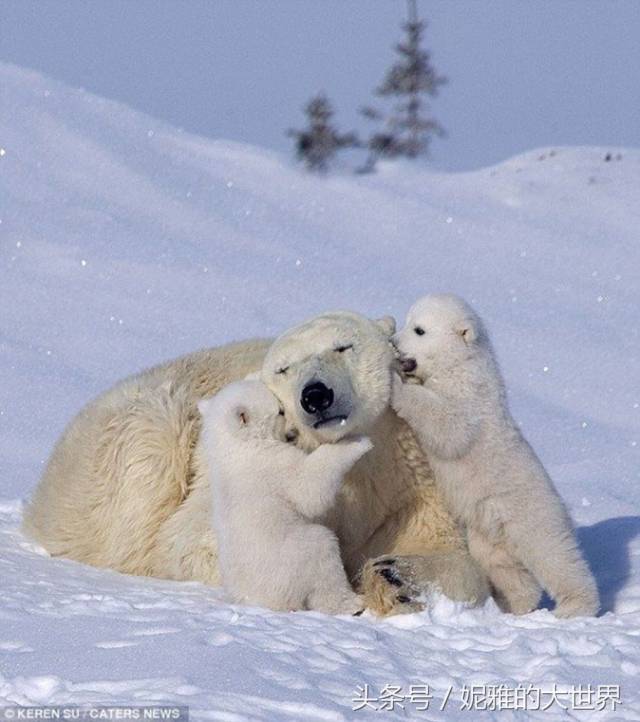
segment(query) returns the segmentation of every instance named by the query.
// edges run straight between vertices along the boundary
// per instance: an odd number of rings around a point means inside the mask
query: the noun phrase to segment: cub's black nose
[[[412,358],[405,358],[400,360],[400,364],[403,371],[407,373],[411,373],[416,370],[417,366],[416,360]]]
[[[308,385],[303,388],[300,401],[302,407],[306,412],[311,414],[326,410],[332,405],[334,398],[334,393],[332,389],[328,387],[323,383],[318,381]]]

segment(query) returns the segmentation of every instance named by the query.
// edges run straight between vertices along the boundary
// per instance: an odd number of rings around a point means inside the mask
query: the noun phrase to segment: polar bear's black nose
[[[304,410],[308,413],[316,413],[320,411],[324,411],[332,405],[334,398],[334,393],[332,389],[328,387],[322,382],[318,381],[304,387],[301,394],[301,404]]]
[[[403,371],[407,373],[411,373],[416,370],[417,366],[416,360],[412,358],[403,358],[400,362]]]

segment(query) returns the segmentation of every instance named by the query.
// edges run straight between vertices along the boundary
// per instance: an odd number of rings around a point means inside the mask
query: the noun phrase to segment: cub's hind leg
[[[540,601],[542,590],[535,578],[516,557],[511,554],[502,542],[494,542],[478,530],[468,529],[468,542],[470,553],[486,573],[494,590],[494,596],[498,604],[503,611],[519,615],[528,613],[536,609]]]

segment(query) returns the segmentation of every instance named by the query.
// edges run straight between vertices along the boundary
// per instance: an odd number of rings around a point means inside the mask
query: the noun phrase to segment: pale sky
[[[0,0],[0,59],[42,71],[59,80],[117,100],[188,130],[211,137],[237,140],[289,152],[292,141],[285,136],[286,128],[302,123],[301,107],[312,94],[324,89],[337,108],[336,123],[344,130],[358,129],[363,134],[372,126],[358,116],[357,108],[372,101],[372,91],[393,59],[392,44],[398,40],[407,5],[401,0]],[[419,0],[420,14],[429,21],[426,40],[437,69],[451,80],[433,104],[433,113],[448,131],[449,138],[434,142],[432,163],[440,168],[465,169],[490,164],[532,147],[566,144],[584,144],[640,146],[640,0]]]

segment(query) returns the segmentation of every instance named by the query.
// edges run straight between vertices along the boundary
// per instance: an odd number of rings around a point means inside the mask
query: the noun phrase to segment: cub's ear
[[[471,318],[463,318],[456,324],[455,331],[461,336],[465,343],[469,345],[475,342],[478,338],[479,332],[476,322]]]
[[[233,410],[233,417],[239,427],[242,428],[248,426],[250,420],[250,416],[248,408],[244,405],[237,405]]]
[[[245,376],[245,380],[250,381],[260,381],[261,379],[261,375],[260,371],[255,371],[250,373]]]
[[[396,329],[396,323],[395,319],[391,316],[385,316],[375,321],[379,328],[389,337],[395,333]]]

